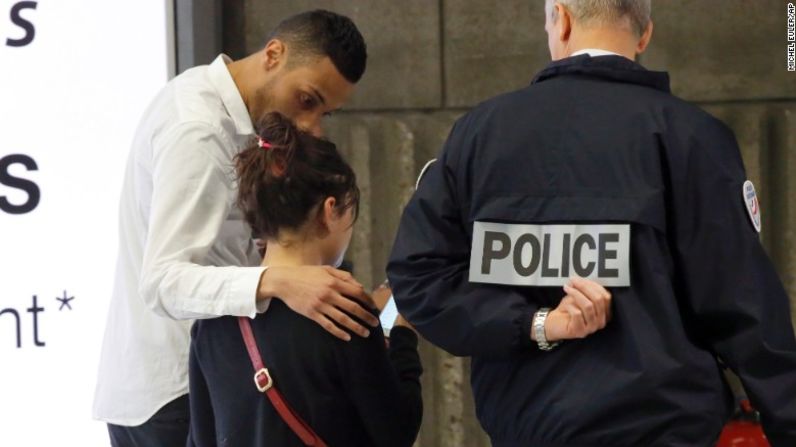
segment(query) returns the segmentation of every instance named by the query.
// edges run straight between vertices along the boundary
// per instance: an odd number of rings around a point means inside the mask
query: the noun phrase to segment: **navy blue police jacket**
[[[787,294],[759,240],[753,217],[760,218],[756,203],[747,207],[746,174],[735,137],[729,128],[700,109],[671,95],[667,73],[650,71],[621,56],[592,57],[583,55],[556,61],[540,72],[527,88],[492,98],[457,120],[435,164],[430,167],[404,211],[387,270],[399,311],[432,343],[453,354],[472,357],[471,381],[478,419],[495,446],[707,446],[715,443],[734,402],[719,365],[725,364],[739,375],[754,406],[761,412],[764,429],[773,447],[796,447],[796,349]],[[472,271],[515,277],[540,264],[531,251],[551,251],[547,239],[527,237],[520,256],[507,236],[483,246],[492,261],[505,256],[501,269],[472,249],[477,222],[550,227],[558,225],[627,225],[630,232],[626,255],[617,255],[618,246],[584,239],[578,249],[611,257],[625,256],[629,267],[629,285],[611,288],[613,318],[605,328],[584,339],[566,341],[550,352],[541,351],[530,338],[532,314],[542,307],[555,307],[565,295],[559,286],[528,286],[471,280]],[[594,263],[573,252],[546,266],[554,275],[594,272]],[[557,251],[574,250],[568,235],[567,246]],[[512,258],[520,273],[511,272]]]

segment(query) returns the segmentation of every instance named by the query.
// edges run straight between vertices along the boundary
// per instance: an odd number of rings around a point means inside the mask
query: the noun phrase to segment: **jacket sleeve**
[[[418,337],[408,328],[393,327],[388,357],[381,328],[374,329],[368,338],[354,337],[347,343],[337,343],[341,357],[341,369],[346,390],[359,414],[365,428],[374,445],[388,447],[411,447],[416,438],[422,421],[422,399],[420,379],[422,368],[417,350]]]
[[[474,145],[466,117],[456,123],[437,161],[428,168],[417,189],[403,213],[388,265],[387,272],[399,312],[430,342],[455,355],[494,358],[506,357],[517,350],[532,346],[530,335],[532,315],[536,310],[516,288],[488,284],[470,283],[469,278],[471,240],[469,235],[472,225],[467,216],[470,162],[460,163],[459,159],[470,160]]]
[[[256,292],[263,267],[209,266],[201,265],[218,236],[234,202],[235,192],[230,175],[233,166],[223,166],[214,154],[221,153],[224,144],[212,127],[203,123],[184,123],[171,131],[155,144],[152,165],[152,196],[148,229],[139,284],[139,292],[146,304],[158,314],[177,319],[206,318],[225,315],[253,317],[264,303],[256,303]]]
[[[796,349],[788,298],[771,262],[765,253],[747,211],[742,189],[746,176],[738,147],[733,134],[725,125],[711,118],[685,138],[667,135],[671,194],[670,223],[678,291],[686,309],[688,329],[715,352],[740,377],[753,405],[761,412],[764,429],[773,447],[796,445]]]

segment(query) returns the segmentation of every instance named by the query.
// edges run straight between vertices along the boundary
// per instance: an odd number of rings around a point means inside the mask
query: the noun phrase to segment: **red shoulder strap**
[[[270,373],[264,364],[255,340],[248,317],[238,317],[239,326],[251,361],[255,370],[254,381],[259,391],[264,392],[280,416],[305,445],[321,447],[327,447],[323,440],[309,426],[288,404],[274,386]]]

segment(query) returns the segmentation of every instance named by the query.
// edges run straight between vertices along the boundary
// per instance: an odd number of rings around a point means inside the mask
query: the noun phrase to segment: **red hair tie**
[[[267,151],[268,150],[273,148],[272,144],[260,137],[258,137],[258,139],[257,143],[259,147]]]

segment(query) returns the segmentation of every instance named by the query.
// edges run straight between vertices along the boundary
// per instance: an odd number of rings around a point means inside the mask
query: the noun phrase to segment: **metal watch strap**
[[[540,308],[534,315],[532,323],[532,329],[539,349],[545,351],[549,351],[556,347],[560,342],[549,343],[546,338],[545,331],[545,323],[548,315],[551,309],[546,307],[544,308]]]

